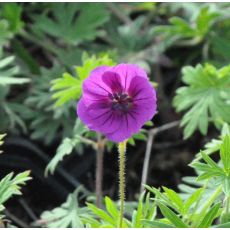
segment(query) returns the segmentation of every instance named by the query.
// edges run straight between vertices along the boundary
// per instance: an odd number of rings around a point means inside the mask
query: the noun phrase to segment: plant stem
[[[90,145],[95,149],[97,150],[98,146],[98,143],[89,139],[79,135],[76,135],[76,140],[78,141],[79,140],[84,143]]]
[[[140,192],[141,194],[144,190],[144,186],[147,182],[148,172],[150,159],[151,155],[152,147],[154,140],[154,139],[157,134],[167,130],[175,127],[179,125],[179,121],[174,121],[169,123],[168,123],[159,127],[154,128],[148,131],[148,137],[146,150],[144,159],[144,163],[142,173],[141,185]]]
[[[98,134],[98,140],[96,156],[96,186],[95,184],[96,192],[96,204],[100,209],[102,202],[101,204],[102,199],[102,195],[103,179],[103,167],[104,149],[104,142],[102,140],[101,135]]]
[[[144,185],[146,184],[147,180],[149,165],[150,158],[151,154],[152,147],[155,135],[155,133],[153,132],[149,132],[149,136],[148,137],[146,151],[145,155],[143,168],[142,173],[141,185],[140,192],[141,194],[144,190]]]
[[[120,143],[119,143],[118,147],[119,155],[119,187],[120,205],[120,212],[119,223],[118,227],[121,228],[122,228],[123,218],[124,214],[124,210],[125,192],[125,161],[126,143],[128,142],[124,141]]]

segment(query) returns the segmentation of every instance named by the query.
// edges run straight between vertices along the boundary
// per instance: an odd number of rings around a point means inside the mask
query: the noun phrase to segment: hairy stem
[[[104,143],[101,137],[101,135],[98,135],[98,143],[96,157],[96,182],[95,186],[96,190],[96,203],[97,207],[101,207],[102,203],[102,197],[103,177],[103,167],[104,149]]]
[[[122,228],[123,218],[124,214],[124,210],[125,192],[125,160],[126,144],[127,142],[125,141],[120,143],[119,143],[118,147],[119,155],[119,187],[120,205],[120,212],[119,223],[118,227],[121,228]]]

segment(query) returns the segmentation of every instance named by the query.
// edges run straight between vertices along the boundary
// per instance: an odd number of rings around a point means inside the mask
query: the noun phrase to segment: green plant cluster
[[[230,169],[229,163],[230,151],[230,127],[228,127],[228,132],[220,138],[219,149],[211,153],[218,155],[219,161],[215,162],[206,152],[208,149],[202,150],[198,153],[195,159],[190,165],[197,172],[197,177],[189,177],[183,178],[184,184],[179,184],[179,193],[166,187],[159,189],[149,186],[145,186],[148,192],[141,195],[138,203],[133,205],[127,202],[126,206],[127,210],[126,215],[130,217],[123,220],[123,227],[130,228],[177,228],[203,228],[216,227],[218,228],[230,226],[230,212],[229,207],[230,203],[230,179],[229,175]],[[73,221],[72,216],[65,216],[66,225],[60,225],[63,227],[77,227],[81,226],[97,228],[109,228],[118,226],[119,208],[119,203],[112,201],[109,197],[105,197],[104,201],[105,209],[100,209],[91,203],[87,202],[87,207],[80,208],[77,204],[74,206],[75,212],[78,217],[74,219],[77,223]],[[46,221],[46,227],[58,226],[60,219],[56,218],[65,211],[60,208],[42,214],[42,219]],[[70,213],[74,210],[68,209]],[[160,219],[159,214],[163,215]],[[65,203],[60,207],[64,207]]]
[[[4,220],[5,216],[4,213],[5,207],[5,203],[11,198],[16,195],[22,195],[21,191],[21,186],[25,185],[25,183],[29,180],[31,180],[30,173],[30,171],[26,171],[16,175],[15,176],[13,172],[10,173],[0,180],[0,222],[1,226],[5,227]],[[3,134],[1,135],[0,136],[0,146],[4,143],[3,138],[7,135]],[[12,225],[8,224],[6,225],[9,227]],[[0,151],[1,154],[3,152],[1,151]]]

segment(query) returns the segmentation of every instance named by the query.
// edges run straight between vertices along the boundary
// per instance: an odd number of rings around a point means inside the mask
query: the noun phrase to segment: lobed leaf
[[[102,25],[109,19],[109,15],[106,8],[104,4],[100,3],[93,4],[89,3],[68,4],[64,3],[58,4],[52,4],[49,11],[53,16],[52,18],[47,15],[49,14],[36,15],[34,18],[35,22],[34,25],[34,29],[41,31],[56,38],[63,40],[66,44],[77,45],[86,40],[92,40],[96,38],[99,34],[98,28]]]
[[[195,67],[187,66],[182,69],[182,80],[187,86],[182,87],[177,90],[177,94],[174,99],[173,104],[176,108],[178,112],[183,111],[187,111],[182,119],[181,124],[184,128],[184,138],[188,138],[193,134],[196,129],[199,129],[201,133],[205,135],[208,129],[208,124],[212,121],[218,129],[220,127],[220,123],[226,122],[230,122],[230,107],[223,98],[222,95],[224,92],[228,92],[229,88],[228,84],[230,83],[230,66],[224,67],[218,70],[213,66],[209,64],[203,66],[199,64]]]
[[[82,90],[82,86],[83,82],[89,75],[92,70],[99,66],[104,65],[110,66],[114,65],[114,62],[110,59],[108,55],[103,55],[98,57],[94,56],[94,55],[90,57],[86,54],[84,54],[82,58],[82,62],[83,62],[82,66],[76,66],[75,69],[75,76],[72,75],[68,73],[64,73],[61,78],[56,79],[51,82],[52,86],[50,91],[54,91],[52,98],[56,100],[55,105],[57,107],[58,107],[73,100],[76,100],[80,98]]]

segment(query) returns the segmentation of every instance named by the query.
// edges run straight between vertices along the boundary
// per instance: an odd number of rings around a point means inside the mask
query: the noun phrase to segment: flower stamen
[[[120,93],[109,94],[109,98],[110,98],[112,102],[111,107],[114,110],[119,111],[125,113],[127,113],[130,109],[132,107],[132,103],[133,101],[131,97],[127,94],[126,93],[122,93],[118,92]]]

